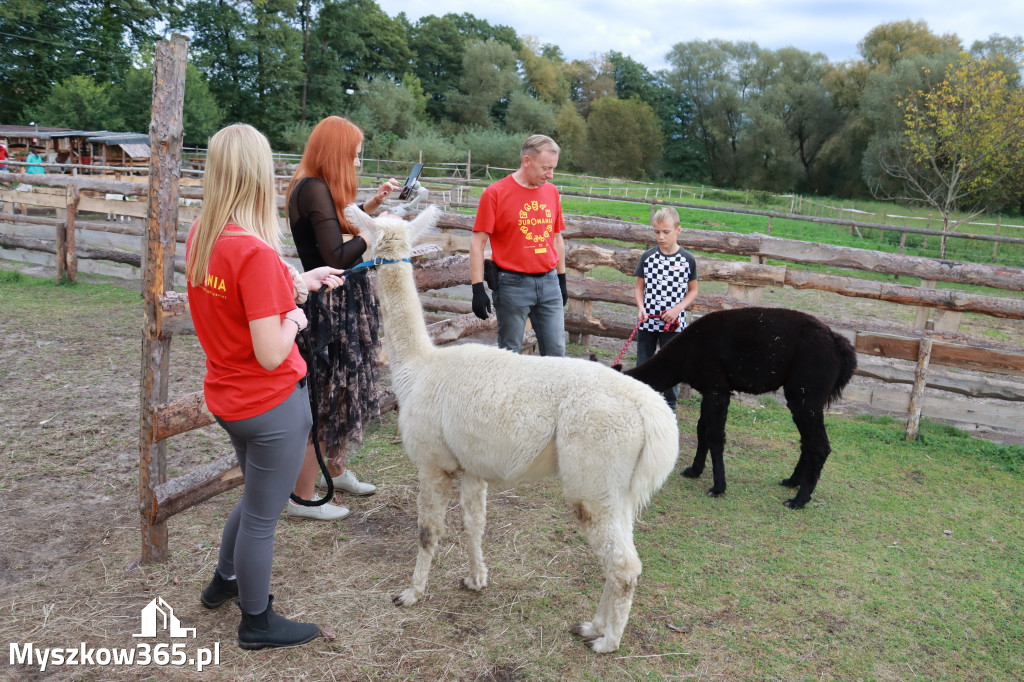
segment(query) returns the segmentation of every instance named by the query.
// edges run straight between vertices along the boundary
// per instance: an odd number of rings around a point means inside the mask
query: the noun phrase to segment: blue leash
[[[373,260],[365,261],[351,267],[345,271],[348,272],[362,268],[366,268],[375,267],[382,264],[392,264],[404,262],[411,262],[411,258],[398,259],[396,260],[392,259],[374,258]]]

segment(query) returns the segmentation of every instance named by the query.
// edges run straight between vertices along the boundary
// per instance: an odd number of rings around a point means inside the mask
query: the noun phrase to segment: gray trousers
[[[529,319],[536,334],[539,353],[543,356],[565,356],[564,308],[556,272],[553,268],[550,272],[535,276],[506,271],[499,271],[499,288],[492,294],[498,326],[498,346],[519,353],[521,349],[526,320]]]
[[[276,525],[294,487],[304,458],[306,445],[312,423],[307,387],[297,387],[287,399],[273,409],[251,418],[236,421],[216,420],[228,433],[245,480],[242,497],[229,515],[223,531],[217,570],[224,579],[237,575],[241,611],[250,614],[259,614],[267,610]]]

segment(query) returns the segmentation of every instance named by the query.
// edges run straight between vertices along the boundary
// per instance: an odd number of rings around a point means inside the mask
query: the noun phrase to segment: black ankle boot
[[[237,580],[227,580],[221,577],[219,573],[215,570],[214,577],[201,594],[201,601],[204,606],[209,609],[217,608],[227,601],[238,596],[238,589]]]
[[[238,631],[239,646],[243,649],[253,650],[276,647],[288,647],[302,645],[316,638],[320,633],[319,627],[314,624],[291,621],[275,613],[272,608],[273,595],[270,595],[267,608],[263,613],[256,615],[248,614],[243,611]]]

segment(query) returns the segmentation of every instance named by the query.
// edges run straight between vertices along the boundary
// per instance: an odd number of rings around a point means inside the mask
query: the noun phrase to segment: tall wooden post
[[[75,227],[80,199],[80,188],[75,185],[69,185],[66,190],[67,209],[63,228],[64,232],[65,262],[65,275],[69,281],[75,282],[77,277],[77,264]]]
[[[933,344],[933,340],[930,336],[926,336],[919,342],[919,352],[914,384],[912,390],[909,408],[910,415],[906,430],[906,440],[910,441],[917,440],[922,412],[927,371],[929,367]]]
[[[165,337],[161,328],[161,300],[164,294],[173,288],[175,241],[177,227],[181,153],[183,133],[183,105],[188,39],[175,33],[170,42],[162,41],[157,43],[155,60],[150,131],[150,153],[147,230],[142,262],[144,274],[144,322],[141,365],[140,415],[140,452],[139,473],[142,544],[142,563],[163,561],[169,555],[166,522],[150,523],[157,503],[152,487],[166,481],[166,442],[155,438],[155,406],[168,398],[170,337]]]

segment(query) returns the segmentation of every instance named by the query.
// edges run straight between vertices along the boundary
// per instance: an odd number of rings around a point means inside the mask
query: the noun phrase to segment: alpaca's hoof
[[[725,494],[725,489],[717,489],[713,487],[706,492],[709,497],[719,497]]]
[[[604,636],[584,642],[590,649],[596,653],[610,653],[616,651],[618,648],[618,642],[607,636]]]
[[[698,478],[702,475],[702,470],[698,470],[691,466],[692,467],[688,467],[681,472],[681,475],[688,478]]]
[[[796,479],[791,477],[791,478],[784,479],[779,482],[779,485],[785,487],[794,488],[799,486],[799,481]]]
[[[480,576],[467,576],[462,579],[462,586],[470,590],[479,591],[485,588],[487,584],[487,574],[485,570]]]
[[[592,640],[600,637],[602,633],[598,632],[591,622],[582,622],[570,628],[570,633],[581,637],[585,640]]]
[[[414,588],[410,588],[393,597],[392,600],[395,605],[401,607],[405,607],[413,605],[418,601],[420,596]]]
[[[784,506],[791,509],[801,509],[805,507],[806,502],[799,502],[796,497],[783,502]]]

